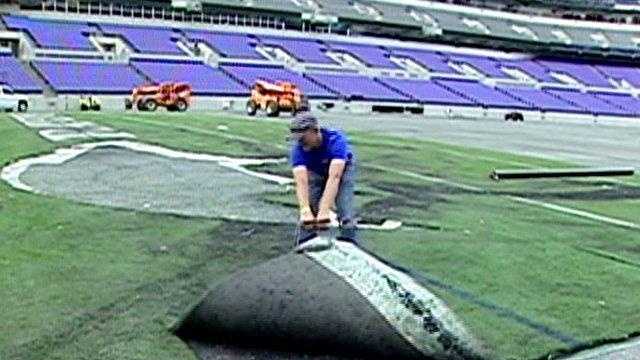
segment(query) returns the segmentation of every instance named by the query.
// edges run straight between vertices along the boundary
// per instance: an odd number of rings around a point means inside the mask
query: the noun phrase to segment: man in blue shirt
[[[316,230],[326,230],[330,224],[330,211],[335,206],[340,228],[340,235],[337,239],[356,243],[356,226],[354,216],[353,203],[356,171],[355,166],[355,157],[344,133],[338,130],[329,129],[320,127],[317,120],[312,114],[305,112],[297,115],[292,121],[290,127],[291,137],[294,141],[291,151],[291,161],[296,189],[296,194],[300,211],[300,222],[296,236],[296,245],[300,245],[316,236]]]

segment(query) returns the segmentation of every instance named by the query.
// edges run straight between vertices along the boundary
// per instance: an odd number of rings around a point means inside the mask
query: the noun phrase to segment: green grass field
[[[444,299],[497,359],[530,359],[607,339],[621,338],[640,329],[640,230],[620,227],[514,201],[507,196],[520,196],[634,222],[640,213],[640,179],[636,177],[619,184],[608,179],[493,182],[487,176],[492,168],[520,163],[551,167],[568,164],[504,153],[362,133],[350,133],[360,161],[358,205],[364,220],[401,219],[407,226],[395,232],[361,232],[365,245],[380,255],[415,271],[423,282]],[[188,218],[95,207],[61,199],[19,192],[0,182],[0,265],[3,305],[0,309],[0,359],[196,359],[189,349],[167,330],[194,303],[213,281],[288,251],[292,243],[290,227]],[[189,151],[240,156],[287,156],[286,125],[218,114],[105,114],[70,114],[78,118],[134,133],[141,141]],[[57,146],[38,137],[34,131],[24,128],[5,115],[0,116],[0,165],[32,155],[51,152]],[[288,196],[270,194],[269,200],[294,207],[293,193]],[[262,166],[261,171],[289,175],[287,166]],[[447,183],[433,181],[432,177],[447,179]]]

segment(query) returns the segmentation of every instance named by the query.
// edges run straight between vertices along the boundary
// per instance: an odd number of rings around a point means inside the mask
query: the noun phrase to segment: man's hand
[[[313,213],[309,207],[301,209],[300,214],[300,222],[304,229],[310,230],[314,228],[316,223],[316,219]]]
[[[329,228],[330,224],[330,212],[328,211],[322,211],[318,213],[316,224],[316,229],[321,230],[326,230]]]

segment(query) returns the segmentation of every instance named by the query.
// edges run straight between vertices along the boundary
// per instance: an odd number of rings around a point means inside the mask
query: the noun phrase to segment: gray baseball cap
[[[317,118],[308,112],[298,113],[291,121],[290,126],[290,139],[295,140],[299,140],[307,129],[316,128],[318,127],[318,122]]]

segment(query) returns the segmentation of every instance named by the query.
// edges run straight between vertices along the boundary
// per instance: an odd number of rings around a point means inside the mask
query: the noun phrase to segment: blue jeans
[[[340,237],[348,239],[357,244],[357,239],[354,206],[354,194],[356,173],[355,158],[345,166],[336,197],[335,203],[339,225]],[[325,188],[327,177],[309,171],[309,194],[310,206],[313,213],[317,215],[319,204]],[[304,229],[299,223],[296,232],[296,245],[316,236],[316,231]]]

